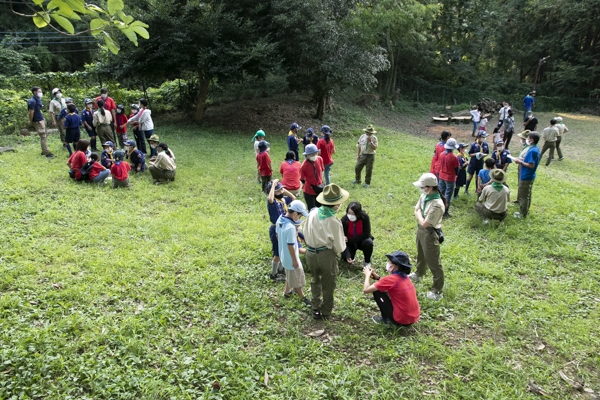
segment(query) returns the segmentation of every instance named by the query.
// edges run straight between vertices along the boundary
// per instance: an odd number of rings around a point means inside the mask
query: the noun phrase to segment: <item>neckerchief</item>
[[[504,186],[502,183],[498,182],[492,182],[491,185],[496,191],[501,192]]]
[[[327,218],[332,217],[335,215],[335,211],[332,207],[326,206],[322,206],[318,208],[318,218],[319,220],[323,220]]]
[[[439,199],[441,198],[439,193],[440,192],[436,191],[432,194],[428,195],[426,195],[423,203],[422,212],[422,216],[425,217],[425,210],[428,202],[429,202],[432,200]]]
[[[286,160],[290,166],[291,165],[292,165],[295,160],[293,159],[288,159],[290,160]]]

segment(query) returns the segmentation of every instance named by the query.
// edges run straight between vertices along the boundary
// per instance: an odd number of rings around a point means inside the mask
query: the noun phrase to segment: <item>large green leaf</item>
[[[41,14],[37,14],[33,17],[33,21],[35,25],[39,28],[43,28],[48,25],[48,21],[44,20],[46,19],[39,15]],[[47,17],[47,14],[43,14],[43,16]]]
[[[101,34],[107,24],[107,22],[101,19],[97,18],[92,20],[91,20],[90,24],[91,34],[95,36]]]
[[[125,7],[122,0],[108,0],[107,5],[108,11],[110,15],[112,15],[121,10]]]
[[[69,33],[72,34],[74,33],[74,28],[71,22],[66,18],[55,13],[54,12],[51,16],[59,25]]]
[[[120,27],[120,31],[132,42],[137,46],[138,46],[137,36],[136,35],[133,29],[125,26],[124,27]]]
[[[147,28],[150,26],[145,23],[141,21],[135,21],[130,24],[131,27],[138,26],[145,28]]]
[[[44,0],[33,0],[33,1],[36,5],[41,6],[43,4]]]
[[[149,39],[149,34],[147,30],[143,27],[142,26],[138,26],[130,25],[130,28],[141,37],[145,39]]]
[[[112,37],[108,32],[104,32],[105,36],[105,43],[107,48],[114,54],[118,54],[120,48],[118,44]]]
[[[60,12],[66,16],[66,18],[71,18],[73,14],[73,11],[69,4],[65,1],[63,0],[59,0],[61,1],[57,1],[59,8]]]
[[[52,10],[58,8],[60,8],[59,7],[61,0],[52,0],[46,5],[47,10]]]
[[[80,13],[84,13],[86,12],[85,3],[83,0],[62,0],[69,4],[69,5],[73,11]]]

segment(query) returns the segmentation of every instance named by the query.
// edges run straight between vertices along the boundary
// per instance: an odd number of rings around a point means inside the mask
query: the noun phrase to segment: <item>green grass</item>
[[[509,217],[503,224],[482,225],[473,210],[474,198],[460,197],[453,205],[453,218],[445,222],[446,241],[442,246],[442,259],[446,274],[445,298],[439,303],[423,298],[432,275],[416,286],[422,310],[422,320],[412,328],[396,330],[374,325],[369,318],[378,311],[370,298],[362,294],[362,275],[358,269],[342,265],[332,322],[315,322],[297,299],[283,299],[281,285],[270,282],[270,246],[265,201],[255,181],[255,165],[250,135],[180,126],[162,128],[161,136],[177,154],[178,176],[173,185],[153,186],[149,175],[133,176],[130,191],[79,184],[68,180],[65,154],[54,136],[49,142],[58,159],[48,161],[39,155],[39,143],[33,137],[23,139],[16,152],[0,155],[0,198],[2,214],[0,256],[0,398],[97,399],[258,399],[391,399],[395,398],[486,399],[537,398],[525,389],[530,378],[556,398],[569,399],[580,396],[557,376],[560,371],[600,392],[600,341],[598,334],[600,295],[600,214],[596,130],[599,118],[579,119],[564,118],[572,133],[566,141],[567,159],[540,169],[534,188],[531,215],[526,221]],[[415,259],[415,222],[411,211],[420,193],[410,184],[428,169],[434,141],[382,129],[371,190],[352,187],[355,146],[361,124],[354,131],[339,132],[332,179],[350,191],[350,200],[361,201],[370,215],[376,244],[373,266],[382,271],[386,253],[403,249]],[[284,137],[271,136],[272,157],[277,165],[285,153]],[[306,333],[324,328],[331,341],[309,338]],[[512,166],[508,182],[516,198],[516,168]],[[357,112],[349,112],[342,120],[369,121]]]

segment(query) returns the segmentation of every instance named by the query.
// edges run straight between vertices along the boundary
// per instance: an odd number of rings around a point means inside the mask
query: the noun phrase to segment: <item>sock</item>
[[[274,261],[272,261],[272,271],[271,275],[273,275],[273,276],[277,274],[278,268],[279,263]]]
[[[69,153],[69,155],[72,155],[72,150],[70,144],[69,145],[67,142],[66,147]]]
[[[467,180],[465,188],[465,193],[468,192],[468,189],[471,181],[469,180]]]

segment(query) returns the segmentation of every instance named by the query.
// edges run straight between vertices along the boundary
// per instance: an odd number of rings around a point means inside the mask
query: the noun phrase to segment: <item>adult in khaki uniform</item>
[[[439,236],[437,230],[441,229],[443,215],[445,211],[445,199],[438,189],[438,182],[436,176],[431,173],[425,173],[413,185],[421,189],[422,193],[414,209],[414,214],[418,224],[416,239],[417,249],[417,258],[416,271],[408,276],[415,282],[419,282],[426,273],[426,268],[428,266],[433,276],[433,284],[426,297],[433,300],[441,300],[443,296],[442,292],[444,284],[444,272],[441,262]]]
[[[567,132],[569,132],[568,128],[566,126],[562,121],[563,121],[562,117],[556,117],[555,119],[557,123],[556,126],[558,128],[559,132],[556,143],[556,149],[560,162],[564,159],[560,146],[562,139],[562,135]]]
[[[307,218],[304,231],[306,246],[306,262],[312,274],[312,280],[311,284],[313,315],[314,319],[328,319],[334,306],[334,292],[336,285],[338,270],[337,260],[340,254],[346,247],[342,223],[335,215],[342,205],[349,198],[349,193],[335,184],[331,184],[324,187],[323,191],[318,195],[317,200],[322,206],[311,210]]]
[[[490,172],[491,184],[485,187],[474,207],[477,213],[486,220],[493,219],[502,221],[506,218],[510,196],[510,190],[504,184],[506,176],[505,171],[498,169],[494,169]]]
[[[543,157],[544,153],[549,149],[550,151],[548,159],[545,165],[548,166],[554,158],[554,153],[556,146],[557,139],[560,133],[558,128],[556,126],[556,120],[552,119],[550,122],[550,126],[544,129],[542,133],[542,137],[544,138],[544,143],[540,157]]]
[[[361,177],[362,169],[366,166],[365,182],[364,187],[367,188],[370,186],[376,150],[378,146],[378,142],[377,137],[373,135],[377,133],[374,129],[373,125],[368,125],[368,127],[362,130],[365,132],[359,139],[357,143],[357,162],[355,168],[355,179],[352,183],[357,184],[361,184]]]
[[[66,147],[66,139],[65,132],[64,121],[58,118],[60,114],[63,109],[67,108],[65,100],[62,96],[62,91],[58,88],[53,88],[52,93],[53,98],[49,105],[49,112],[51,121],[53,126],[57,128],[59,132],[61,141],[63,143],[63,147]]]

